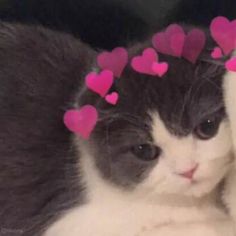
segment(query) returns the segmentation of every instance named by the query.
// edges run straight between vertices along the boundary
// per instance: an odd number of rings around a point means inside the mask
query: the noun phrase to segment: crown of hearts
[[[168,62],[160,61],[159,62],[158,53],[160,53],[179,58],[183,58],[191,63],[195,64],[204,47],[206,42],[206,38],[205,34],[202,30],[195,28],[186,33],[179,24],[172,24],[167,27],[165,31],[156,33],[152,38],[152,46],[143,50],[142,55],[137,55],[131,59],[131,68],[138,73],[151,75],[160,78],[164,76],[168,72],[169,66]],[[116,105],[119,99],[119,94],[116,92],[108,93],[115,80],[121,76],[123,71],[128,63],[128,51],[122,47],[118,47],[109,52],[106,51],[101,53],[97,56],[97,64],[101,71],[97,73],[93,71],[87,74],[85,78],[85,83],[88,89],[99,95],[108,103],[114,106]],[[224,17],[220,16],[213,19],[210,25],[210,32],[212,37],[218,46],[213,49],[211,53],[212,60],[217,60],[229,55],[236,49],[236,20],[231,21]],[[98,119],[98,112],[94,106],[88,104],[78,109],[72,109],[65,112],[64,119],[64,124],[69,130],[85,139],[89,138],[91,133],[95,127]],[[230,71],[236,72],[236,57],[233,56],[225,62],[225,68]]]

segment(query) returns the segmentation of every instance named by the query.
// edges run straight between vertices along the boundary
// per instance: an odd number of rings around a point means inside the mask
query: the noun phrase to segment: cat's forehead
[[[147,116],[151,113],[157,112],[168,128],[178,133],[183,134],[190,131],[200,120],[223,107],[222,88],[222,77],[224,73],[224,67],[201,61],[194,64],[189,63],[183,59],[176,59],[169,57],[164,57],[160,59],[167,61],[169,64],[169,71],[164,77],[160,78],[153,76],[141,74],[136,72],[129,68],[118,83],[118,90],[120,90],[121,97],[120,99],[119,110],[137,115],[138,116]]]

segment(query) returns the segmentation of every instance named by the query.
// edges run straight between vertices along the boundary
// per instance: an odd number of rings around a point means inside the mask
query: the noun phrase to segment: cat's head
[[[130,192],[138,191],[153,196],[161,194],[175,194],[195,196],[201,196],[211,191],[222,179],[229,168],[232,160],[231,153],[230,131],[225,113],[222,95],[222,77],[224,73],[224,66],[214,63],[211,59],[205,60],[207,48],[204,52],[204,59],[199,59],[196,64],[192,64],[186,60],[160,55],[160,60],[169,62],[169,72],[161,78],[136,72],[129,65],[121,77],[116,82],[112,90],[119,92],[120,98],[116,106],[109,105],[103,100],[90,92],[86,92],[79,99],[81,104],[92,104],[96,106],[99,112],[99,121],[88,142],[83,142],[82,147],[90,154],[99,174],[107,184],[111,183]],[[140,54],[143,49],[132,50],[132,56]]]

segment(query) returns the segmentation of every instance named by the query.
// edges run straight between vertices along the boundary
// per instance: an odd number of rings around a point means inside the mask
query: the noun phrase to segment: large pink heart
[[[92,72],[87,75],[86,78],[85,77],[87,87],[93,91],[98,94],[102,97],[105,97],[112,85],[114,80],[112,72],[108,70],[104,70],[99,74],[95,73],[97,72]]]
[[[187,34],[184,45],[182,56],[189,61],[194,64],[202,51],[205,45],[206,41],[206,37],[204,33],[204,32],[198,29],[193,29]]]
[[[90,105],[85,105],[79,110],[74,109],[70,110],[67,111],[64,115],[64,123],[67,128],[71,131],[75,133],[80,135],[82,138],[87,139],[89,138],[91,133],[95,127],[97,122],[98,116],[98,114],[96,108]]]
[[[152,39],[153,46],[157,49],[157,51],[161,53],[178,57],[181,57],[184,45],[186,35],[185,37],[185,34],[183,28],[177,24],[170,24],[172,25],[168,26],[165,32],[161,32],[154,35]]]
[[[148,48],[144,50],[141,56],[137,56],[132,59],[131,64],[132,68],[136,71],[140,73],[152,75],[156,75],[156,74],[153,70],[152,66],[154,62],[157,62],[158,57],[156,51],[152,48]]]
[[[126,49],[121,47],[117,47],[119,48],[115,48],[112,52],[103,52],[99,54],[97,58],[97,62],[100,68],[109,70],[113,72],[116,77],[120,77],[124,69],[128,62],[128,53]]]
[[[227,18],[220,16],[213,19],[210,26],[211,34],[214,39],[222,49],[225,55],[229,54],[232,50],[236,48],[236,20],[230,22]]]

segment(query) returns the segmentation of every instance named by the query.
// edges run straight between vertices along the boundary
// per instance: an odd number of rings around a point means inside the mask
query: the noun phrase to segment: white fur
[[[209,141],[201,141],[196,139],[192,136],[180,139],[172,135],[166,130],[164,125],[157,114],[153,114],[154,119],[153,136],[156,143],[163,149],[163,153],[158,164],[153,169],[148,177],[132,191],[121,189],[104,180],[100,175],[94,164],[92,156],[81,145],[80,152],[82,156],[80,164],[80,169],[83,173],[84,182],[87,190],[87,204],[80,206],[69,211],[47,230],[44,236],[163,236],[201,236],[235,236],[232,222],[222,208],[217,203],[217,184],[222,179],[229,167],[231,143],[230,145],[229,132],[226,121],[222,123],[218,134],[215,138]],[[177,174],[186,170],[192,167],[195,163],[200,164],[193,181],[181,177]]]
[[[233,144],[234,148],[234,154],[236,154],[236,73],[234,72],[228,72],[226,76],[225,77],[225,81],[224,85],[225,85],[224,89],[225,93],[225,101],[226,107],[230,122],[231,127]],[[236,165],[235,163],[234,168],[231,172],[230,172],[228,180],[226,185],[225,198],[226,203],[236,223]]]

